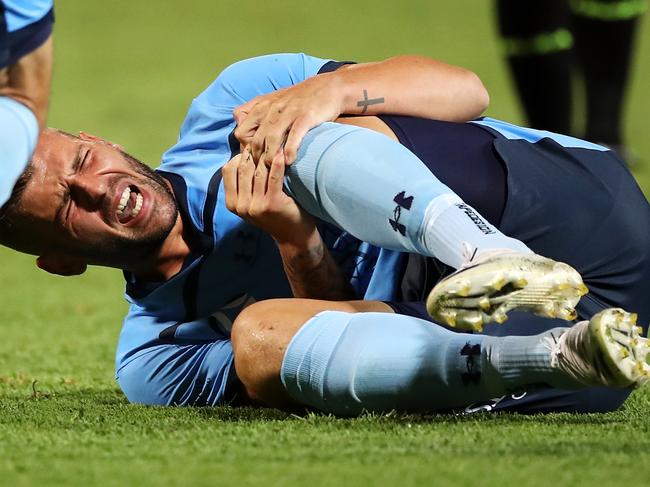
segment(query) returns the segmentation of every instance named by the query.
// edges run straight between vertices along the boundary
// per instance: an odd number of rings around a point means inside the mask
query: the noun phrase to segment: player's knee
[[[235,369],[238,377],[244,386],[249,397],[254,400],[265,402],[266,398],[263,391],[267,390],[270,382],[276,381],[279,375],[272,363],[265,359],[270,357],[274,352],[277,346],[273,323],[269,319],[269,312],[266,302],[259,302],[248,307],[240,313],[234,322],[231,332],[231,337],[234,356]]]

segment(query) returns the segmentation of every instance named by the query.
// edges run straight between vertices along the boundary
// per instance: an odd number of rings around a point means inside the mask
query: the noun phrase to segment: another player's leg
[[[235,360],[238,375],[253,397],[266,404],[286,407],[295,403],[340,415],[355,415],[365,411],[436,411],[453,409],[513,391],[544,386],[578,389],[586,386],[631,387],[644,383],[650,378],[650,368],[645,361],[648,351],[647,340],[639,336],[630,316],[621,310],[608,310],[575,328],[558,328],[539,335],[527,337],[492,337],[455,333],[416,318],[388,313],[350,313],[358,303],[332,303],[304,300],[273,300],[254,305],[246,310],[233,329]],[[258,360],[261,352],[266,360]]]
[[[497,16],[503,52],[507,60],[529,124],[533,127],[561,133],[571,133],[571,108],[572,104],[571,73],[572,61],[571,57],[572,35],[568,27],[568,9],[566,0],[496,0]]]
[[[622,131],[622,108],[632,62],[636,30],[639,18],[647,9],[647,2],[640,0],[575,0],[570,3],[573,12],[572,27],[575,40],[575,50],[586,86],[587,112],[586,139],[607,144],[620,152],[623,144]]]
[[[574,306],[586,291],[578,274],[566,265],[558,265],[533,253],[521,242],[504,235],[437,178],[414,154],[401,145],[378,133],[357,127],[328,123],[311,130],[306,136],[295,163],[287,171],[288,190],[309,213],[335,224],[361,239],[381,247],[432,256],[455,268],[466,266],[472,270],[454,276],[430,301],[430,311],[438,318],[449,324],[478,329],[487,321],[500,320],[512,309],[526,309],[545,316],[572,318]],[[474,300],[464,301],[462,306],[454,307],[454,299],[466,291]],[[485,273],[480,270],[488,264],[501,270],[497,280],[492,269]],[[489,304],[487,308],[482,297],[487,297]]]

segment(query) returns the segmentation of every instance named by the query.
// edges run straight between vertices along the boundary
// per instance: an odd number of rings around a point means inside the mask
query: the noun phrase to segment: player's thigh
[[[179,344],[175,343],[152,346],[135,354],[130,360],[117,371],[117,381],[130,402],[150,405],[209,406],[227,404],[234,400],[241,386],[235,374],[233,353],[230,339],[203,343]]]

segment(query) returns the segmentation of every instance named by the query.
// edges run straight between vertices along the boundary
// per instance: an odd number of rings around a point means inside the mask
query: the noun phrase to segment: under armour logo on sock
[[[402,209],[410,210],[414,197],[410,196],[406,197],[404,190],[395,196],[393,200],[396,204],[396,206],[394,210],[393,219],[389,219],[389,222],[394,231],[398,232],[404,237],[406,233],[406,228],[404,224],[399,223],[400,218]]]
[[[481,351],[480,344],[470,345],[468,341],[461,350],[460,353],[461,356],[466,356],[466,362],[467,372],[460,375],[464,386],[471,383],[478,384],[480,381],[481,375],[480,371],[474,369],[477,367],[476,357],[480,357]]]

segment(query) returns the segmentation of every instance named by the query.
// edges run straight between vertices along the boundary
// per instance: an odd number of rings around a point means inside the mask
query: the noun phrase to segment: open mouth
[[[144,202],[144,198],[137,187],[133,185],[128,185],[123,191],[118,204],[116,213],[118,221],[122,224],[127,224],[138,216],[142,208]]]

